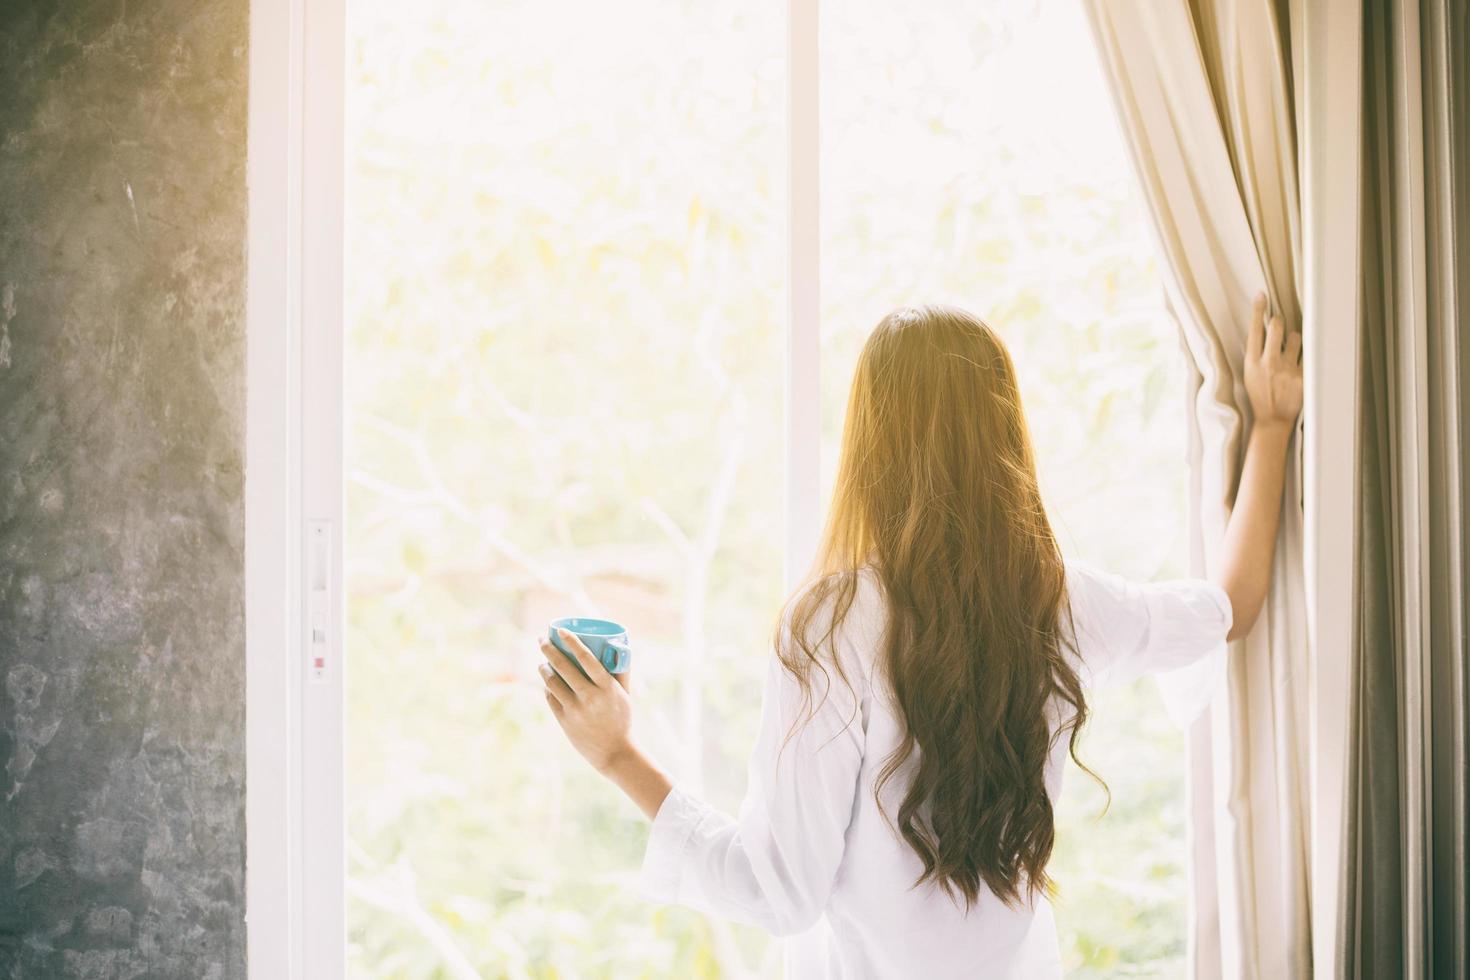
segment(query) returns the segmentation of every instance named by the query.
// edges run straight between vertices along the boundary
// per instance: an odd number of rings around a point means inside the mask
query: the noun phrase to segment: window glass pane
[[[554,616],[598,613],[630,627],[645,737],[660,761],[730,811],[739,801],[781,583],[781,414],[784,248],[784,9],[779,5],[639,0],[616,4],[453,0],[350,2],[348,151],[349,962],[354,977],[688,977],[750,974],[766,962],[768,943],[754,931],[643,903],[629,891],[646,833],[641,815],[567,748],[541,697],[534,640]]]
[[[824,471],[830,484],[852,365],[869,330],[895,305],[952,302],[980,315],[1003,335],[1017,362],[1048,504],[1064,551],[1143,579],[1183,572],[1182,370],[1146,222],[1082,11],[1075,0],[936,2],[904,6],[872,0],[852,0],[822,7],[822,211]],[[1112,808],[1099,823],[1103,794],[1083,773],[1070,772],[1059,816],[1059,843],[1053,869],[1062,889],[1056,908],[1069,975],[1179,975],[1184,947],[1182,744],[1166,720],[1151,681],[1099,698],[1083,755],[1112,785]]]

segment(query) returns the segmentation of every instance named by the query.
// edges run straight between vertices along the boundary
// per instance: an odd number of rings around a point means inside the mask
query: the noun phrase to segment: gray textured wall
[[[242,502],[247,0],[150,0],[56,3],[0,1],[0,682],[0,978],[244,977],[243,507]]]

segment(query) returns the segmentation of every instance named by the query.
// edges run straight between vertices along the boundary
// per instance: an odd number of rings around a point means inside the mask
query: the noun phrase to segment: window
[[[567,749],[540,701],[532,639],[553,616],[598,610],[631,626],[644,732],[658,758],[728,811],[739,805],[769,637],[782,596],[786,245],[786,12],[779,6],[639,0],[623,4],[349,0],[347,63],[347,788],[349,973],[358,977],[774,976],[774,947],[757,931],[643,903],[626,890],[642,851],[643,821]],[[1080,12],[1071,2],[893,5],[864,0],[822,10],[821,373],[792,397],[821,402],[824,474],[831,471],[853,357],[868,329],[894,304],[939,299],[972,308],[1000,328],[1018,360],[1050,505],[1064,549],[1138,577],[1181,572],[1182,439],[1169,408],[1181,381],[1145,226]],[[1100,823],[1101,791],[1072,773],[1060,815],[1058,915],[1065,954],[1076,975],[1177,975],[1183,944],[1182,750],[1148,686],[1100,698],[1085,755],[1114,787],[1114,808]]]

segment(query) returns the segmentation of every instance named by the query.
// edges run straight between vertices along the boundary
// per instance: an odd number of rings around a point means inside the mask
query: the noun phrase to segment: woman
[[[646,894],[798,937],[788,949],[788,976],[861,978],[1056,977],[1061,970],[1046,876],[1063,764],[1087,716],[1086,689],[1102,675],[1180,667],[1247,633],[1262,607],[1276,534],[1287,446],[1302,399],[1299,333],[1288,333],[1256,298],[1244,372],[1254,420],[1217,579],[1134,584],[1062,558],[1044,511],[1012,361],[998,337],[979,319],[953,308],[900,309],[883,320],[865,345],[852,386],[834,498],[815,576],[787,603],[767,675],[760,732],[737,821],[685,793],[632,741],[627,690],[582,647],[577,652],[587,678],[543,639],[545,699],[572,744],[653,820],[640,882]]]

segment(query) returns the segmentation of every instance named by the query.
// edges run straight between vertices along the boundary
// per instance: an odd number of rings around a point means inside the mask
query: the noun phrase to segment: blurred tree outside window
[[[534,639],[556,615],[603,614],[631,627],[641,720],[653,754],[718,806],[738,808],[781,587],[785,224],[785,6],[638,0],[616,5],[500,0],[350,0],[348,93],[348,725],[349,971],[358,978],[777,977],[777,947],[757,930],[643,902],[632,891],[647,822],[567,748],[541,698]],[[980,313],[1006,337],[1018,364],[1049,504],[1064,550],[1141,579],[1183,573],[1182,373],[1145,222],[1080,10],[1072,0],[894,5],[861,0],[822,8],[822,238],[824,471],[831,473],[853,359],[868,330],[893,305],[951,301]],[[1070,976],[1177,976],[1184,956],[1182,744],[1148,683],[1100,694],[1083,755],[1112,785],[1112,809],[1087,777],[1071,772],[1059,815],[1057,915]]]

